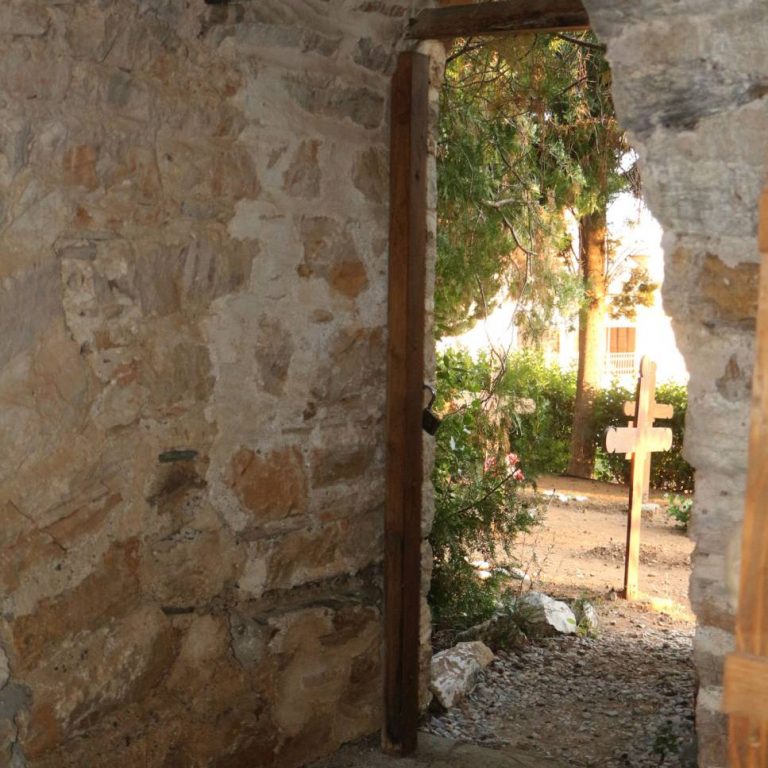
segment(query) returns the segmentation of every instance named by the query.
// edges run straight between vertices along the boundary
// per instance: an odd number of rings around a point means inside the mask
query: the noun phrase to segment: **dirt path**
[[[541,477],[538,484],[539,505],[544,511],[544,524],[518,540],[512,551],[512,560],[518,562],[532,577],[537,589],[558,595],[575,597],[605,595],[612,589],[619,591],[623,584],[628,492],[627,487],[571,478]],[[692,542],[665,513],[666,503],[662,494],[653,493],[650,500],[661,508],[644,514],[641,536],[640,592],[642,598],[653,600],[685,623],[693,622],[688,595]]]
[[[432,716],[424,728],[434,734],[488,746],[508,747],[554,758],[564,765],[585,768],[692,768],[696,765],[693,738],[695,677],[692,662],[692,628],[681,627],[670,617],[618,602],[600,605],[602,627],[596,638],[564,636],[544,640],[515,652],[499,652],[495,661],[486,669],[471,696],[446,713]]]
[[[579,768],[646,768],[694,766],[693,727],[695,680],[692,659],[693,617],[687,596],[692,542],[668,519],[661,494],[650,499],[662,508],[643,517],[641,559],[641,601],[630,603],[616,597],[623,583],[627,488],[582,480],[549,477],[539,480],[539,493],[555,493],[538,497],[540,507],[546,507],[543,525],[517,542],[506,565],[521,565],[532,577],[534,589],[562,599],[588,597],[597,608],[601,625],[596,637],[560,636],[535,642],[515,652],[500,652],[469,697],[447,713],[432,716],[424,727],[434,734],[485,745],[530,750]]]

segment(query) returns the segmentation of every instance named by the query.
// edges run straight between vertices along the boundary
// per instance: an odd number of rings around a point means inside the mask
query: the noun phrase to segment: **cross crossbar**
[[[637,427],[627,427],[623,428],[609,428],[606,433],[606,449],[608,453],[631,454],[639,450],[644,450],[648,452],[656,452],[665,451],[671,449],[673,436],[671,429],[654,427],[648,430],[641,436]]]
[[[654,420],[660,419],[664,420],[668,420],[672,418],[674,414],[674,409],[672,405],[668,404],[654,402],[651,413]],[[630,418],[635,418],[637,405],[636,401],[627,401],[624,405],[624,415]]]

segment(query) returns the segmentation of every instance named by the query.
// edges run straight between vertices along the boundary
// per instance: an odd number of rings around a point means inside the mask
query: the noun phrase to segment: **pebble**
[[[693,736],[694,670],[692,660],[693,627],[669,627],[660,615],[631,616],[625,607],[620,614],[603,604],[602,612],[629,618],[632,629],[617,627],[614,619],[604,623],[604,629],[597,638],[560,636],[539,641],[519,652],[500,652],[494,662],[483,672],[473,693],[460,706],[427,720],[425,730],[438,735],[489,746],[512,746],[559,760],[564,766],[614,768],[681,768]]]

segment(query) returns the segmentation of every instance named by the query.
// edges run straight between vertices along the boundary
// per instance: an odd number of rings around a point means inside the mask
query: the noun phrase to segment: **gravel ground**
[[[541,640],[519,652],[499,652],[496,660],[486,669],[472,694],[449,712],[431,717],[424,729],[438,735],[489,746],[513,746],[558,759],[563,765],[600,768],[647,768],[695,766],[693,739],[694,675],[692,660],[693,627],[622,601],[601,606],[602,628],[596,638],[562,637]]]

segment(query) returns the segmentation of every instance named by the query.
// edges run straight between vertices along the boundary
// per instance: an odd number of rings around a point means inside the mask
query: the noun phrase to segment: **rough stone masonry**
[[[0,7],[0,754],[1,768],[295,767],[377,727],[381,720],[381,582],[384,452],[389,77],[409,14],[428,3],[390,0],[249,0],[209,6],[198,0],[10,0]],[[587,0],[596,29],[609,46],[620,113],[642,156],[648,201],[667,231],[666,302],[692,373],[687,452],[697,469],[696,554],[693,596],[701,624],[697,641],[701,766],[725,766],[719,699],[722,657],[731,645],[756,299],[755,205],[768,160],[768,10],[762,0]]]
[[[747,461],[747,440],[758,284],[757,201],[768,177],[768,5],[761,0],[736,0],[724,4],[715,0],[585,0],[594,28],[607,44],[614,75],[614,93],[619,114],[641,156],[644,191],[649,205],[665,230],[666,275],[663,290],[665,308],[673,318],[676,337],[691,374],[685,453],[696,469],[696,490],[692,534],[696,543],[690,593],[699,624],[695,641],[695,657],[700,685],[697,702],[697,723],[700,768],[724,768],[727,764],[725,719],[721,712],[723,658],[732,648],[739,575],[739,556]]]
[[[275,0],[209,5],[200,0],[13,0],[0,6],[0,594],[0,766],[39,768],[297,766],[381,725],[381,567],[383,544],[389,78],[410,6],[389,0]]]

